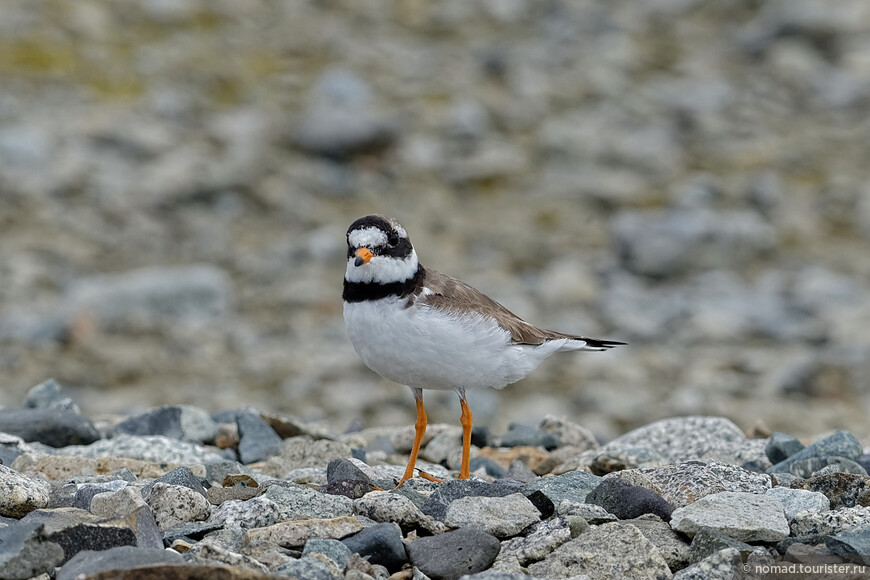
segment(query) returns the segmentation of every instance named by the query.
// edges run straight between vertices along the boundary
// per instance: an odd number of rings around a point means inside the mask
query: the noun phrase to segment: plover
[[[572,351],[601,351],[626,343],[591,338],[538,328],[524,321],[500,304],[462,281],[422,266],[405,230],[396,220],[381,215],[368,215],[353,221],[347,232],[347,262],[343,292],[343,313],[349,338],[364,364],[386,379],[410,387],[416,400],[415,437],[409,460],[400,485],[412,477],[427,421],[423,400],[423,389],[454,390],[460,398],[463,451],[459,479],[468,478],[472,417],[466,398],[466,389],[491,388],[500,389],[525,377],[546,358],[557,352]]]

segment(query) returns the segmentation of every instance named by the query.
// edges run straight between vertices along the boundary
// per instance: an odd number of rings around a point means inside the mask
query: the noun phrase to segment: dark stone
[[[870,454],[863,454],[855,461],[860,465],[870,474]]]
[[[539,490],[547,496],[556,507],[565,499],[580,503],[584,503],[589,492],[598,486],[602,480],[601,477],[582,471],[573,471],[558,476],[541,478],[526,485],[528,490]]]
[[[50,571],[62,561],[64,554],[62,547],[47,538],[42,524],[34,522],[18,522],[6,527],[0,527],[0,578],[11,580],[24,580]]]
[[[490,433],[488,427],[482,426],[473,426],[471,436],[471,445],[481,448],[490,446]]]
[[[555,449],[558,445],[558,439],[555,434],[546,432],[538,428],[520,424],[512,423],[506,433],[501,436],[500,441],[500,446],[505,447],[530,446],[535,447],[543,447],[548,450]]]
[[[118,521],[103,522],[85,511],[77,508],[60,508],[53,510],[34,510],[20,521],[25,522],[32,522],[44,525],[47,538],[61,547],[65,553],[61,563],[65,563],[77,553],[84,550],[104,550],[119,546],[137,546],[137,538],[133,529],[127,523]]]
[[[846,558],[850,561],[866,565],[870,565],[870,530],[864,530],[859,532],[843,533],[827,538],[826,543],[827,548],[833,552]]]
[[[500,497],[525,491],[521,483],[502,480],[492,484],[478,480],[467,479],[469,480],[453,480],[445,483],[429,496],[422,508],[423,513],[442,521],[445,516],[448,507],[454,500],[464,497]]]
[[[756,548],[744,542],[736,540],[717,530],[706,527],[702,527],[693,538],[690,547],[691,561],[698,562],[722,549],[729,548],[735,549],[742,554],[740,555],[744,558]]]
[[[342,458],[338,458],[330,461],[327,467],[327,482],[332,482],[346,480],[360,480],[372,483],[369,477],[358,467],[354,463],[347,459]]]
[[[485,470],[486,474],[498,479],[505,477],[507,470],[503,467],[491,459],[486,457],[478,456],[470,459],[469,464],[470,472],[477,472],[482,466]]]
[[[412,564],[433,580],[455,580],[465,575],[474,574],[485,570],[491,566],[498,554],[501,546],[499,540],[483,531],[472,528],[462,528],[457,530],[423,538],[407,543],[407,551]]]
[[[367,458],[366,451],[364,448],[355,447],[351,449],[351,457],[358,460],[363,462],[367,462]]]
[[[351,499],[358,499],[374,489],[372,485],[366,481],[358,480],[341,480],[328,483],[319,487],[319,492],[332,495],[339,495],[347,497]]]
[[[860,442],[848,431],[840,430],[827,437],[808,446],[767,469],[767,473],[789,472],[792,464],[798,461],[814,457],[823,457],[836,456],[854,460],[858,459],[863,452]]]
[[[70,411],[65,411],[49,408],[38,409],[0,409],[0,431],[21,437],[25,442],[32,442],[37,441],[46,445],[57,448],[72,445],[87,445],[100,439],[100,435],[90,420]]]
[[[239,456],[243,464],[247,464],[265,460],[281,451],[282,445],[282,439],[259,414],[248,412],[240,412],[236,419],[238,427],[240,440],[238,450]]]
[[[203,411],[194,407],[184,406],[163,406],[150,409],[138,415],[132,416],[127,418],[112,429],[112,434],[126,434],[143,436],[150,435],[159,435],[174,439],[189,441],[200,443],[213,440],[217,430],[217,424]]]
[[[632,519],[645,514],[656,514],[665,521],[669,521],[674,508],[658,494],[644,487],[633,485],[619,478],[605,478],[596,488],[587,495],[586,503],[599,505],[620,519]]]
[[[857,462],[846,458],[835,456],[830,456],[826,457],[814,457],[796,461],[791,464],[788,472],[800,478],[809,478],[824,468],[830,467],[834,471],[863,475],[867,475],[866,470]]]
[[[367,475],[348,459],[338,458],[330,461],[327,467],[327,483],[319,488],[320,492],[335,495],[342,495],[356,500],[374,489],[374,484]]]
[[[142,488],[142,496],[147,500],[155,484],[159,482],[171,485],[176,485],[186,487],[206,497],[206,491],[201,481],[188,467],[183,466],[177,468],[154,480]]]
[[[127,486],[127,482],[120,480],[114,482],[92,483],[86,483],[77,485],[70,506],[86,510],[90,510],[91,501],[96,494],[107,492],[115,492]]]
[[[371,564],[378,564],[384,566],[392,573],[397,572],[408,561],[403,542],[401,528],[395,523],[390,522],[386,523],[379,523],[364,529],[357,533],[341,540],[352,552],[367,558]]]
[[[815,476],[807,480],[798,480],[791,485],[794,488],[820,492],[830,499],[831,509],[838,509],[844,507],[853,507],[857,505],[862,505],[860,501],[862,497],[866,497],[870,476],[838,472]]]
[[[798,452],[804,449],[804,445],[796,438],[788,434],[780,432],[774,432],[769,439],[765,448],[765,452],[767,456],[774,465],[783,461]]]
[[[122,546],[100,551],[85,550],[78,553],[59,569],[55,580],[74,580],[80,576],[87,577],[103,572],[118,570],[127,570],[155,564],[180,564],[184,563],[184,557],[174,552],[155,548],[138,548],[127,546]],[[147,576],[152,579],[158,576]]]
[[[800,544],[810,546],[815,546],[824,545],[831,536],[826,534],[822,535],[802,536],[789,537],[781,541],[776,544],[776,550],[781,554],[785,554],[796,544]]]
[[[555,505],[549,497],[540,490],[524,490],[520,492],[539,510],[542,519],[546,519],[552,516],[555,511]]]
[[[192,542],[196,542],[202,539],[208,534],[223,529],[223,524],[212,522],[205,521],[201,522],[194,522],[182,524],[173,527],[163,532],[163,545],[169,548],[175,540],[184,539]]]

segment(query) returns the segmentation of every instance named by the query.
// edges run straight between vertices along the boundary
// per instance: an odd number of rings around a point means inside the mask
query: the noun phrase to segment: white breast
[[[474,314],[457,316],[426,306],[405,307],[407,298],[388,297],[381,300],[344,304],[344,316],[349,337],[358,354],[367,366],[385,378],[410,387],[447,390],[457,388],[501,388],[526,376],[545,358],[563,346],[564,340],[552,341],[540,346],[513,345],[508,335],[492,318]]]

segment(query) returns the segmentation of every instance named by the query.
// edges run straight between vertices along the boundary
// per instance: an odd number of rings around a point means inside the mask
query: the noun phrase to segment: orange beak
[[[361,247],[356,251],[354,265],[358,267],[369,262],[374,255],[369,249],[365,247]]]

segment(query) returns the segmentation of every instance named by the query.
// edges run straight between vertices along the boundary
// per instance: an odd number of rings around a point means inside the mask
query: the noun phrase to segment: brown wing
[[[566,338],[586,341],[592,348],[607,348],[624,343],[612,341],[604,341],[538,328],[524,321],[499,303],[462,281],[433,270],[425,269],[417,284],[413,299],[433,307],[459,315],[474,312],[493,317],[504,330],[510,333],[512,341],[517,344],[538,345],[550,340]],[[423,288],[430,290],[432,294],[423,294]]]

